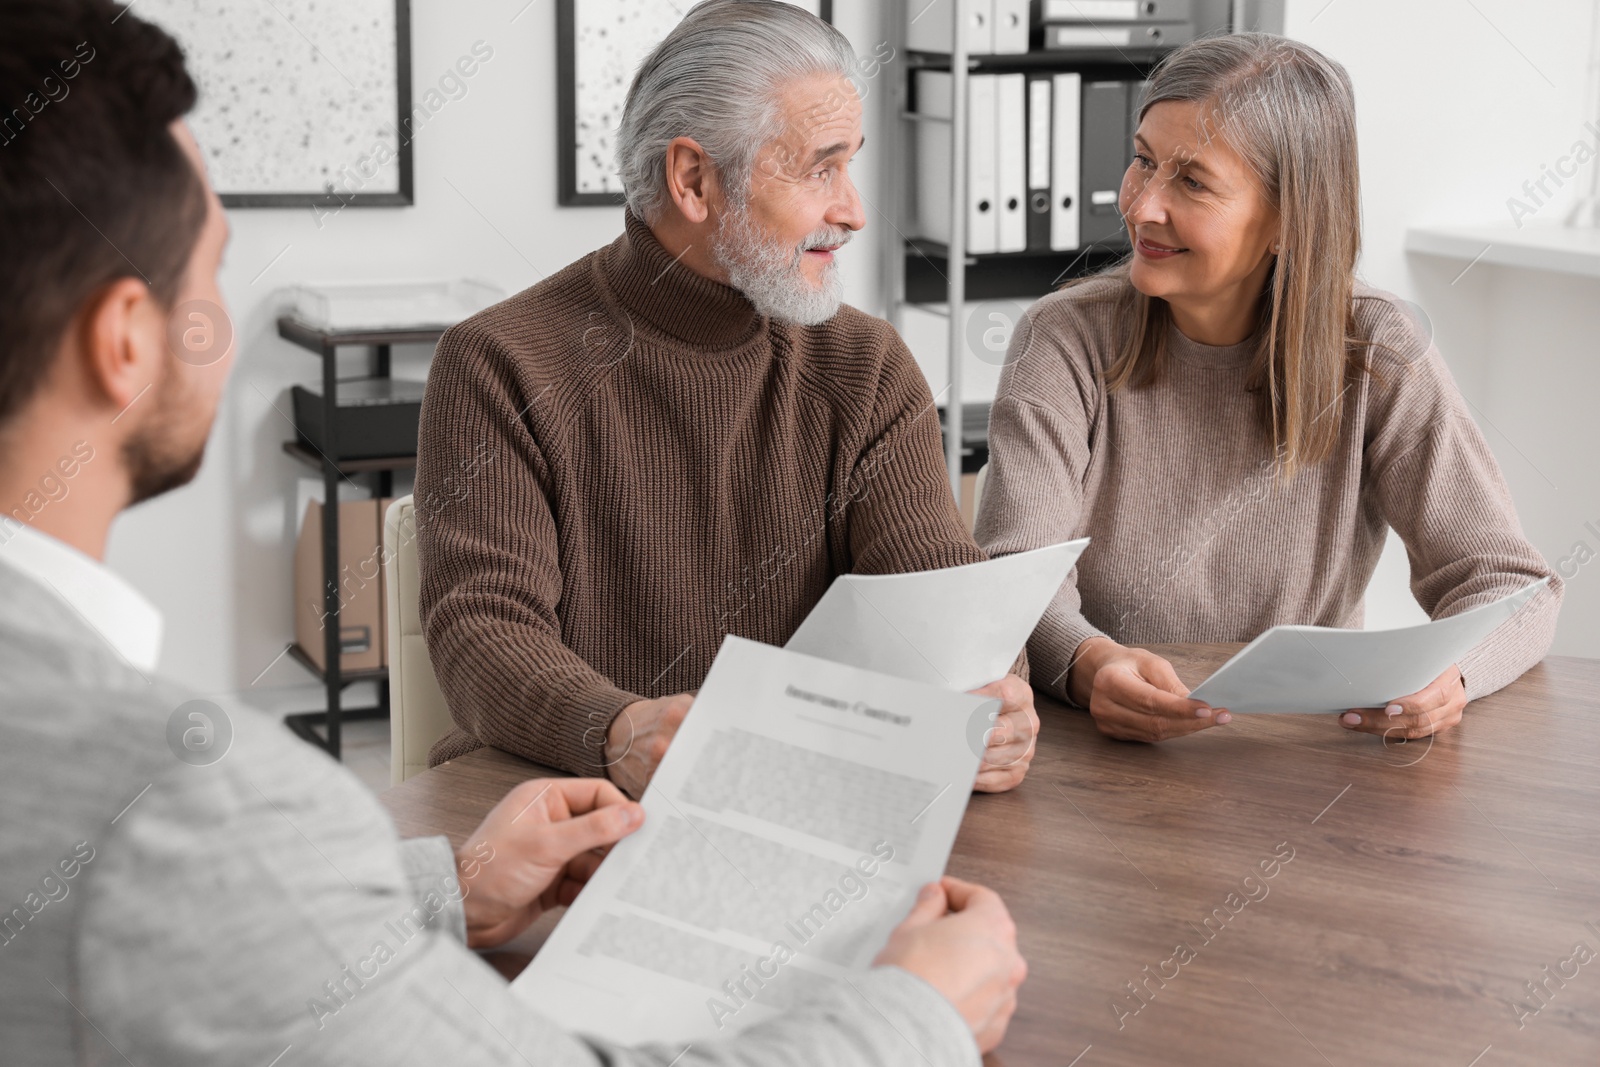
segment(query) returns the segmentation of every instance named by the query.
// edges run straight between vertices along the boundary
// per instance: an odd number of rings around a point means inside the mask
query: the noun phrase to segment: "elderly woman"
[[[1134,247],[1127,261],[1040,299],[1016,329],[990,423],[990,466],[977,524],[978,541],[996,556],[1089,534],[1095,541],[1048,609],[1028,645],[1034,684],[1089,710],[1102,733],[1150,742],[1224,724],[1229,714],[1193,701],[1167,661],[1130,643],[1245,641],[1276,624],[1362,625],[1364,594],[1391,526],[1407,545],[1414,597],[1433,618],[1460,613],[1547,577],[1550,584],[1503,626],[1420,692],[1339,716],[1346,728],[1414,739],[1455,726],[1469,700],[1503,687],[1544,656],[1553,638],[1561,582],[1523,536],[1505,483],[1438,350],[1397,300],[1356,280],[1360,212],[1354,96],[1344,68],[1303,44],[1263,33],[1201,39],[1171,54],[1151,77],[1119,203]]]

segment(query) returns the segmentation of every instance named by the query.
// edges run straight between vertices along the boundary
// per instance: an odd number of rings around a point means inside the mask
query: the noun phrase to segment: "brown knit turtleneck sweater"
[[[602,746],[610,720],[630,701],[698,689],[726,633],[781,646],[838,574],[899,572],[961,565],[985,559],[956,512],[945,473],[938,418],[925,380],[891,326],[850,307],[815,328],[771,322],[737,291],[678,264],[631,212],[617,241],[448,331],[438,345],[423,406],[416,484],[422,615],[429,655],[457,726],[430,753],[431,765],[487,744],[578,774],[603,774]]]

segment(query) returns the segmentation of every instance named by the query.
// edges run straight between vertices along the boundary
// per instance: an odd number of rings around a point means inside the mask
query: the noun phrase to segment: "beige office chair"
[[[429,749],[454,725],[435,677],[422,634],[419,606],[420,587],[413,497],[409,495],[395,499],[387,510],[384,525],[385,568],[391,729],[391,782],[395,785],[426,768]]]

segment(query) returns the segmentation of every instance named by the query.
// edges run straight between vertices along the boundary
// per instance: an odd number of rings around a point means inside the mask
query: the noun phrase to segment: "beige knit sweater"
[[[602,744],[611,719],[630,701],[698,689],[725,633],[782,645],[837,575],[942,568],[985,559],[955,509],[945,471],[938,418],[926,381],[889,324],[849,307],[815,328],[770,322],[742,294],[678,264],[631,213],[617,241],[445,333],[431,368],[422,415],[416,490],[422,616],[429,655],[457,728],[433,748],[431,764],[487,744],[575,773],[603,774]]]
[[[1094,539],[1028,642],[1033,684],[1065,698],[1067,669],[1080,642],[1100,634],[1124,643],[1247,641],[1277,623],[1359,628],[1363,621],[1363,595],[1391,526],[1407,544],[1414,597],[1433,618],[1459,613],[1548,576],[1551,585],[1461,661],[1469,697],[1477,698],[1508,684],[1545,655],[1553,639],[1562,582],[1522,534],[1506,485],[1440,354],[1389,294],[1358,284],[1355,314],[1359,335],[1393,346],[1398,356],[1374,350],[1375,369],[1345,394],[1346,416],[1334,455],[1283,485],[1244,386],[1250,345],[1206,346],[1171,328],[1170,373],[1154,386],[1108,393],[1102,377],[1123,336],[1110,299],[1120,282],[1101,279],[1046,295],[1032,306],[1014,333],[989,427],[990,463],[976,529],[979,543],[996,556],[1086,535]]]

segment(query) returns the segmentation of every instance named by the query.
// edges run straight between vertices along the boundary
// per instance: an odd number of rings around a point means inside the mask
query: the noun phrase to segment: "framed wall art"
[[[557,0],[558,152],[558,202],[562,205],[614,205],[624,203],[622,186],[615,169],[615,137],[631,80],[641,61],[682,19],[689,4],[667,0]],[[832,0],[789,0],[828,21],[832,22]]]
[[[140,0],[139,16],[160,25],[182,44],[201,96],[188,120],[203,151],[212,183],[228,207],[293,207],[400,206],[413,204],[412,140],[419,124],[411,96],[409,0],[271,0]]]

